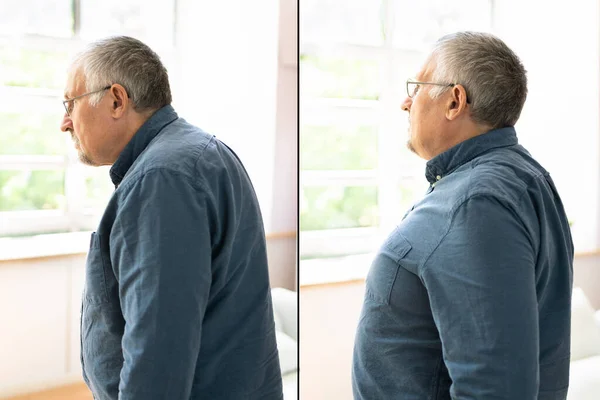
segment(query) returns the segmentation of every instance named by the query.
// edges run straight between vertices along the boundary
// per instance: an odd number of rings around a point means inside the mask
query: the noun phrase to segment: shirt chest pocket
[[[411,244],[399,233],[395,233],[387,240],[378,253],[370,268],[366,281],[366,297],[379,304],[390,305],[390,299],[395,280],[397,279],[398,271],[401,267],[400,262],[409,252],[412,248]]]
[[[109,302],[107,279],[107,261],[108,254],[104,254],[104,247],[100,236],[95,231],[91,237],[89,251],[87,257],[85,275],[84,298],[88,304],[102,304]]]

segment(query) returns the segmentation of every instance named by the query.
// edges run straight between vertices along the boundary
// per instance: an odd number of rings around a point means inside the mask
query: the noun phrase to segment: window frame
[[[428,186],[425,177],[425,160],[400,161],[399,152],[404,147],[406,139],[402,129],[407,127],[406,116],[399,108],[406,96],[404,80],[396,74],[397,65],[408,57],[414,65],[423,61],[424,53],[409,48],[405,49],[393,46],[394,17],[392,0],[382,0],[384,40],[381,46],[358,45],[346,43],[319,43],[307,41],[300,41],[300,55],[323,56],[356,59],[378,60],[380,67],[380,88],[378,100],[363,100],[308,98],[300,92],[301,131],[303,125],[334,123],[339,120],[377,126],[377,140],[378,160],[376,169],[356,171],[312,171],[300,170],[300,191],[309,186],[343,185],[347,186],[352,184],[375,185],[378,189],[379,226],[374,227],[304,231],[300,223],[300,259],[344,256],[374,252],[400,220],[406,211],[397,206],[402,200],[399,188],[403,182],[416,180],[424,183],[423,194]],[[493,29],[494,0],[487,0],[490,8],[489,30]]]

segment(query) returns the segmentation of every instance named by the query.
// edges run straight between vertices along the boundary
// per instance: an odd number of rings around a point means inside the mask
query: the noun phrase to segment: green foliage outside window
[[[378,100],[380,89],[380,70],[378,62],[373,60],[353,60],[312,56],[308,55],[300,55],[301,91],[309,96],[328,98],[339,98],[370,100]]]
[[[301,198],[300,227],[302,231],[312,230],[335,229],[377,226],[378,222],[377,199],[377,187],[343,187],[331,186],[329,187],[305,187]]]
[[[60,131],[61,112],[51,114],[33,113],[8,113],[0,112],[0,154],[5,155],[66,155],[66,139],[69,134]]]
[[[301,170],[365,170],[377,168],[377,127],[363,126],[346,128],[327,126],[304,126],[300,131]]]
[[[32,171],[0,171],[0,211],[46,210],[63,208],[65,204],[64,185],[64,171],[60,170],[34,170]]]
[[[109,172],[110,167],[93,167],[89,166],[84,168],[86,168],[85,189],[86,193],[84,203],[84,207],[88,207],[96,209],[103,209],[106,205],[110,197],[114,191],[114,187],[110,179]]]
[[[66,82],[66,76],[69,59],[69,55],[65,52],[49,52],[30,49],[26,49],[14,46],[8,46],[4,47],[0,47],[0,72],[0,85],[22,87],[58,89],[62,91]]]

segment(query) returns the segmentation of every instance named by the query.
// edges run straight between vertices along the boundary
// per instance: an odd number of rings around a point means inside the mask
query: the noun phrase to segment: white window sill
[[[306,286],[323,285],[335,283],[340,283],[365,279],[369,270],[376,253],[372,252],[371,253],[331,258],[325,258],[305,260],[300,260],[300,275],[299,273],[300,286]],[[600,257],[600,249],[587,252],[576,252],[574,256],[576,259],[588,257]]]
[[[81,231],[76,232],[44,234],[22,237],[12,237],[0,238],[0,262],[7,261],[48,257],[83,254],[87,254],[89,249],[90,239],[92,231]],[[267,241],[282,239],[292,240],[296,238],[296,232],[278,232],[267,234],[266,237]]]
[[[84,231],[82,232],[76,232],[36,235],[34,236],[10,238],[0,238],[0,261],[18,260],[36,258],[81,254],[86,254],[89,249],[91,231]]]
[[[365,253],[367,254],[354,255],[332,258],[327,258],[304,260],[300,261],[300,286],[309,286],[352,281],[365,279],[376,253]]]

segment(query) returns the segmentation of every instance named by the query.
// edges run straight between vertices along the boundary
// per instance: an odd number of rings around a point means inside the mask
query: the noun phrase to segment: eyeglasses
[[[418,92],[420,88],[421,85],[431,85],[447,87],[453,87],[457,84],[446,84],[442,83],[426,82],[421,82],[417,81],[407,80],[406,83],[407,94],[409,98],[413,98]]]
[[[70,117],[74,107],[74,100],[85,96],[103,91],[110,89],[112,86],[112,84],[101,89],[94,91],[89,92],[72,98],[71,99],[67,99],[62,102],[65,108],[67,115]]]

